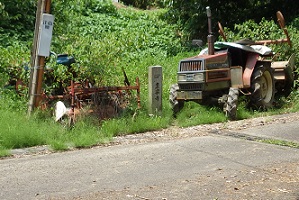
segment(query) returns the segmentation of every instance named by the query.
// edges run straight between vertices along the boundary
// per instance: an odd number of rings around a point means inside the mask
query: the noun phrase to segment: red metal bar
[[[116,92],[125,91],[136,90],[137,92],[137,100],[138,108],[141,108],[140,91],[140,84],[138,76],[136,79],[136,85],[134,86],[106,86],[95,88],[84,88],[81,83],[75,83],[72,79],[71,84],[68,88],[67,87],[66,94],[62,95],[58,95],[50,96],[45,95],[43,98],[45,102],[50,101],[61,99],[60,100],[70,99],[71,101],[71,117],[75,118],[75,107],[80,108],[80,105],[76,105],[75,98],[82,99],[90,97],[92,94],[105,91],[106,92]],[[76,87],[78,85],[81,87]]]
[[[288,39],[279,39],[275,40],[265,40],[255,41],[254,44],[261,45],[274,44],[289,43]]]
[[[75,96],[74,83],[72,79],[71,82],[71,93],[70,91],[71,99],[71,114],[70,112],[71,116],[70,116],[71,118],[71,123],[74,123],[75,119]]]

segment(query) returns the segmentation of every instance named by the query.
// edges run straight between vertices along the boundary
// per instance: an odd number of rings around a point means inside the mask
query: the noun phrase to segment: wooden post
[[[35,102],[35,98],[37,82],[37,71],[36,67],[38,62],[37,49],[39,33],[40,30],[39,30],[41,18],[43,11],[42,7],[43,9],[44,2],[43,0],[39,0],[37,4],[36,20],[35,25],[34,39],[33,44],[33,48],[31,54],[31,70],[29,88],[29,97],[28,110],[28,114],[30,115],[34,108]]]
[[[38,58],[39,64],[37,69],[38,71],[37,80],[36,97],[35,104],[35,108],[39,106],[42,99],[42,92],[43,94],[42,87],[44,71],[45,61],[45,57],[43,56],[38,56]],[[44,12],[42,13],[50,13],[51,4],[51,0],[45,0],[44,7]]]
[[[39,56],[38,53],[38,46],[40,37],[41,27],[41,20],[43,13],[50,13],[51,5],[51,0],[38,0],[37,6],[36,19],[34,36],[33,47],[31,57],[31,71],[29,89],[29,95],[28,112],[29,116],[34,109],[34,108],[39,106],[41,100],[42,94],[42,86],[44,70],[45,61],[45,57],[43,56]]]

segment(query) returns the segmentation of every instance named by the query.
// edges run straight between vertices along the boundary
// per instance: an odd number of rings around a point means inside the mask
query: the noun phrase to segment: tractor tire
[[[275,91],[275,86],[273,74],[273,70],[270,66],[264,65],[259,65],[255,67],[251,80],[251,89],[250,104],[254,109],[261,110],[265,110],[272,107]]]
[[[182,100],[177,100],[177,92],[179,89],[178,84],[173,84],[170,89],[169,99],[172,109],[174,118],[175,116],[176,118],[176,114],[182,109],[184,105],[184,101]]]
[[[236,120],[237,118],[237,108],[238,102],[239,90],[236,88],[231,88],[230,87],[229,92],[227,96],[227,99],[224,105],[224,110],[226,117],[230,120]]]

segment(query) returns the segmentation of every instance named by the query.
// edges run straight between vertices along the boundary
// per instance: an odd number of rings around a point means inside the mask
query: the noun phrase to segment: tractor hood
[[[232,42],[216,42],[214,45],[215,50],[220,50],[230,48],[237,48],[245,51],[250,52],[256,53],[260,55],[269,55],[274,52],[268,47],[263,45],[250,45],[252,46],[244,45]],[[208,48],[206,48],[202,50],[199,55],[203,55],[208,54]]]

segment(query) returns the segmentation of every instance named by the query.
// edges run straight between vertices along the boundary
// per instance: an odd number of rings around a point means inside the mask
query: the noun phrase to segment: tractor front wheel
[[[236,120],[237,116],[237,106],[238,102],[239,90],[236,88],[231,88],[230,87],[229,92],[227,96],[227,99],[225,103],[223,108],[227,118],[230,120]]]
[[[265,110],[272,107],[272,102],[273,104],[275,90],[274,85],[273,70],[270,66],[264,65],[259,65],[255,67],[251,80],[251,92],[250,103],[253,108]]]
[[[177,100],[177,92],[179,89],[179,88],[178,84],[173,84],[170,89],[169,99],[173,112],[173,116],[176,117],[176,114],[182,109],[184,105],[184,101],[182,100]]]

